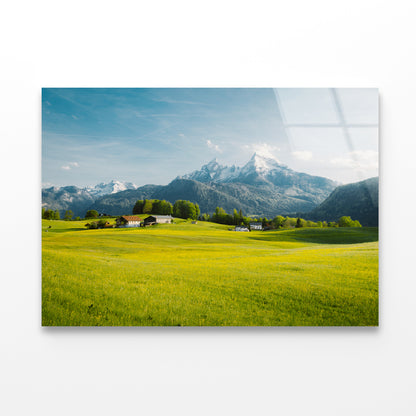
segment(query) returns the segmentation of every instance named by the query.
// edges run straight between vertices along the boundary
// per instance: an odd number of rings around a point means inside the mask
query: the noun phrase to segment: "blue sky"
[[[255,152],[277,159],[294,170],[327,177],[343,183],[353,182],[378,175],[378,93],[376,89],[271,89],[260,88],[229,89],[201,88],[133,89],[45,88],[42,92],[42,181],[44,186],[55,185],[60,186],[67,185],[88,186],[114,179],[133,182],[137,185],[168,183],[177,176],[193,171],[216,157],[221,164],[243,166]]]

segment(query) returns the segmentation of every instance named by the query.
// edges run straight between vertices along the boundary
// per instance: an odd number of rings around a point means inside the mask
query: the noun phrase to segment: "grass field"
[[[42,221],[42,324],[46,326],[134,326],[290,326],[294,325],[369,326],[378,325],[378,228],[315,228],[277,231],[241,233],[228,231],[228,226],[202,222],[195,224],[180,220],[173,224],[136,229],[116,229],[86,230],[84,224],[88,221]]]

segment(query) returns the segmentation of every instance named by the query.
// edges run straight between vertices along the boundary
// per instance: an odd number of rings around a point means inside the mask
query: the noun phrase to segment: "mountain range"
[[[122,182],[115,180],[113,180],[107,184],[101,183],[93,187],[89,187],[81,188],[74,186],[54,187],[50,187],[42,189],[42,206],[49,209],[63,211],[68,210],[72,210],[75,216],[84,216],[85,213],[96,200],[103,196],[138,188],[135,184],[128,182]]]
[[[131,183],[113,181],[108,184],[102,183],[94,187],[80,188],[73,186],[47,188],[42,190],[42,205],[50,209],[72,210],[75,216],[84,216],[87,209],[94,209],[101,213],[112,215],[130,214],[137,199],[164,199],[173,203],[180,198],[199,204],[202,213],[212,213],[218,205],[230,213],[234,208],[242,211],[245,215],[273,217],[278,214],[285,215],[295,212],[311,212],[326,200],[337,187],[338,183],[326,178],[296,172],[274,159],[255,154],[243,167],[221,165],[214,159],[193,172],[177,177],[167,185],[146,185],[138,187]]]

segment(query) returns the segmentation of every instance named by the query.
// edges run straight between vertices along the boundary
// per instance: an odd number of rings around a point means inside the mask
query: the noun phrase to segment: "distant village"
[[[126,215],[116,218],[115,224],[111,224],[108,220],[103,219],[85,224],[86,227],[90,229],[115,228],[130,228],[145,227],[152,226],[158,224],[169,224],[173,223],[174,218],[170,215],[151,215],[143,220],[139,216],[133,215]],[[261,222],[251,222],[248,227],[243,225],[228,229],[231,231],[244,232],[248,232],[252,230],[257,230],[262,231],[263,227]],[[192,221],[192,224],[197,224],[197,221]]]
[[[92,220],[84,225],[88,229],[147,227],[162,224],[174,224],[174,218],[191,220],[193,225],[200,221],[206,221],[233,226],[228,230],[237,232],[266,231],[276,229],[285,229],[309,227],[362,227],[358,220],[353,220],[348,216],[342,216],[336,221],[319,221],[315,222],[298,217],[293,217],[277,215],[273,219],[248,217],[243,215],[241,211],[234,209],[232,214],[228,214],[223,208],[217,207],[213,214],[201,214],[198,204],[183,200],[178,200],[172,205],[169,201],[153,199],[149,200],[138,200],[134,206],[131,215],[117,216],[115,223],[108,222],[111,216],[104,213],[99,213],[95,210],[88,210],[85,215],[85,220]],[[49,220],[60,220],[59,212],[44,208],[42,210],[42,219]],[[64,220],[72,221],[72,211],[66,210]],[[75,221],[82,219],[76,216]],[[144,220],[138,215],[143,215]]]

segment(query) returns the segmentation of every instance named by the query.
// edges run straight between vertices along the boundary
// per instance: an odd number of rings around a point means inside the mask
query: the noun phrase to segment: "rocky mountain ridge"
[[[108,184],[103,183],[89,188],[79,188],[72,186],[58,188],[54,187],[42,190],[42,202],[45,207],[62,211],[71,209],[75,216],[84,216],[87,209],[95,209],[101,213],[112,215],[130,214],[137,199],[165,199],[173,203],[180,198],[199,204],[202,213],[212,213],[218,205],[230,213],[234,209],[242,210],[244,215],[263,216],[287,215],[295,212],[304,213],[311,219],[320,217],[326,212],[336,215],[336,210],[332,213],[326,200],[331,195],[339,195],[337,183],[329,179],[294,171],[274,159],[255,154],[243,167],[220,165],[216,159],[212,160],[200,169],[178,177],[167,185],[148,185],[137,187],[131,183],[125,183],[113,180]],[[347,195],[354,200],[354,192]]]

